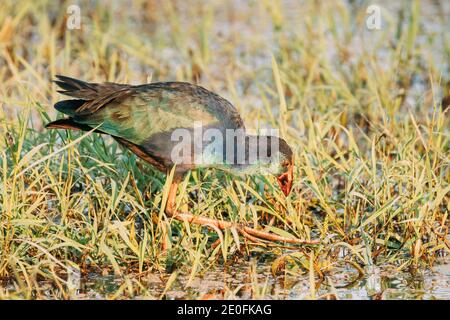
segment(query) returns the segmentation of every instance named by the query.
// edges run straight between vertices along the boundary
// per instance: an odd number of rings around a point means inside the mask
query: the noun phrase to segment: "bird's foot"
[[[187,222],[191,224],[195,224],[200,225],[214,227],[223,230],[234,228],[243,236],[247,239],[254,242],[268,241],[277,242],[281,242],[293,244],[307,244],[305,245],[319,244],[319,241],[315,240],[308,240],[285,237],[281,236],[271,233],[255,229],[250,227],[227,221],[198,216],[196,216],[190,213],[180,213],[175,211],[168,208],[166,211],[169,216],[180,221]]]

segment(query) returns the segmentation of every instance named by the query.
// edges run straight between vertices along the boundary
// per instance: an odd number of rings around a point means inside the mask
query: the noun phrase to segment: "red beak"
[[[290,165],[288,171],[277,177],[277,180],[279,184],[280,188],[285,195],[286,196],[288,196],[290,194],[293,182],[293,165]]]

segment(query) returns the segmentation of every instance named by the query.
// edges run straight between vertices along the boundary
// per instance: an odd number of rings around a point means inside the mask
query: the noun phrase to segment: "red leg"
[[[234,227],[245,237],[251,241],[260,240],[265,240],[297,244],[317,244],[320,242],[312,240],[310,241],[279,236],[274,234],[254,229],[249,227],[226,221],[197,216],[189,213],[179,213],[175,211],[176,199],[176,193],[178,188],[179,182],[175,180],[170,187],[169,193],[165,209],[166,214],[170,217],[181,221],[185,221],[189,223],[207,226],[214,226],[222,230],[228,229]]]

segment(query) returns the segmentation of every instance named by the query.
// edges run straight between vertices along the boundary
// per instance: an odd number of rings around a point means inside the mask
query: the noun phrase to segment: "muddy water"
[[[255,260],[234,264],[226,270],[221,267],[205,272],[203,276],[197,276],[190,279],[188,274],[180,274],[168,289],[166,285],[169,275],[161,275],[149,274],[139,279],[139,283],[147,292],[137,292],[126,295],[126,280],[136,288],[136,279],[132,281],[117,277],[92,274],[82,279],[76,284],[71,299],[102,299],[115,297],[141,299],[292,299],[309,299],[313,296],[320,299],[343,299],[347,300],[378,299],[450,299],[450,266],[447,260],[446,264],[437,265],[433,270],[419,271],[414,274],[407,272],[397,272],[394,267],[386,267],[380,268],[375,266],[365,269],[366,275],[360,278],[357,271],[348,268],[334,269],[332,273],[328,273],[322,280],[315,278],[315,288],[311,290],[309,274],[291,274],[287,272],[282,275],[273,276],[270,271],[270,266],[265,263],[257,264]]]

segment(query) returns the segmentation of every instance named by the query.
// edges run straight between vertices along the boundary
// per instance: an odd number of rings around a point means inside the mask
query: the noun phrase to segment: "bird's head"
[[[273,136],[266,136],[267,140],[267,144],[272,146],[268,148],[268,157],[260,157],[260,168],[263,173],[268,173],[276,176],[281,190],[287,197],[291,190],[293,182],[293,169],[294,159],[292,150],[285,140],[281,138]],[[259,141],[263,141],[263,137],[259,137]],[[275,149],[274,146],[278,146]]]
[[[289,163],[284,166],[284,170],[285,170],[282,174],[278,175],[277,180],[279,184],[280,188],[285,195],[285,196],[289,196],[292,187],[293,181],[293,163]]]

